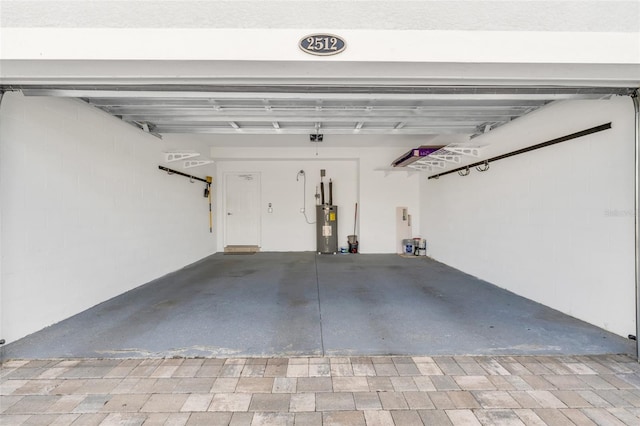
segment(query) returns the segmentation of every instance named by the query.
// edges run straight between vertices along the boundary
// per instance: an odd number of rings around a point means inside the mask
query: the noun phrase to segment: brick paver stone
[[[390,412],[389,411],[375,410],[367,410],[363,412],[367,426],[394,426],[395,424]]]
[[[331,375],[330,365],[326,364],[310,364],[308,373],[309,377],[330,377]]]
[[[476,399],[480,404],[484,408],[492,409],[509,408],[521,408],[520,406],[507,391],[474,391],[472,393]]]
[[[140,411],[145,412],[178,412],[184,405],[188,397],[186,394],[153,394],[142,407]]]
[[[351,393],[318,393],[316,396],[316,411],[330,411],[355,410],[355,404],[353,396]]]
[[[513,410],[516,414],[522,421],[525,425],[530,426],[547,426],[545,422],[531,409],[515,409]]]
[[[454,404],[455,408],[462,409],[471,409],[480,408],[480,405],[471,392],[465,391],[450,391],[446,394]]]
[[[393,391],[394,389],[389,377],[367,377],[367,381],[369,385],[369,391]]]
[[[557,410],[566,417],[577,426],[596,426],[596,424],[590,419],[579,409],[561,409]]]
[[[534,409],[534,412],[547,424],[562,426],[571,426],[575,425],[559,410],[553,409],[547,409],[542,408],[538,409]]]
[[[376,372],[374,368],[372,363],[366,363],[368,364],[360,363],[353,363],[352,366],[354,376],[375,376]]]
[[[496,386],[485,376],[454,376],[454,380],[462,390],[496,390]]]
[[[208,411],[221,411],[225,412],[242,411],[247,411],[251,402],[252,395],[250,394],[219,393],[221,394],[215,394]]]
[[[627,425],[631,425],[635,423],[640,423],[640,418],[639,418],[628,411],[624,408],[611,408],[607,410],[613,415],[622,422]]]
[[[416,366],[421,374],[424,375],[443,375],[443,373],[436,363],[431,362],[429,363],[417,363]]]
[[[213,426],[294,425],[316,426],[333,425],[457,425],[523,425],[532,426],[555,425],[640,425],[640,365],[626,355],[582,356],[502,356],[330,357],[186,359],[129,359],[9,360],[0,368],[0,424],[95,425],[163,425],[168,426],[201,425]]]
[[[101,407],[100,411],[109,412],[139,412],[151,396],[148,394],[121,394],[112,396],[110,400]]]
[[[354,411],[345,411],[343,412],[327,412],[323,413],[323,426],[365,426],[365,421],[364,416],[362,412]]]
[[[467,410],[463,409],[461,410],[455,409],[457,410],[447,410],[446,413],[452,423],[456,426],[481,426],[481,424],[471,410]]]
[[[198,412],[191,414],[186,424],[188,426],[227,426],[231,420],[232,413],[228,412],[208,412],[204,413]]]
[[[238,382],[236,388],[235,392],[252,393],[270,393],[272,390],[274,382],[274,378],[248,377],[241,377]]]
[[[426,392],[411,391],[409,392],[403,392],[404,398],[410,410],[431,409],[436,408]]]
[[[369,385],[366,377],[335,377],[332,379],[333,383],[333,392],[365,392],[369,390]]]
[[[600,408],[603,407],[611,407],[610,403],[601,397],[594,391],[577,391],[578,394],[594,407]]]
[[[295,413],[295,426],[322,426],[322,413],[318,412],[305,412],[301,413]]]
[[[395,410],[391,412],[392,416],[396,425],[411,426],[422,426],[423,424],[421,419],[417,411],[409,410]]]
[[[316,403],[316,395],[313,393],[303,393],[299,394],[295,394],[291,395],[290,400],[290,404],[289,411],[294,412],[310,412],[315,411]]]
[[[140,426],[144,424],[147,417],[145,414],[139,413],[111,413],[99,424],[102,426],[119,426],[123,425],[132,426]]]
[[[251,424],[253,426],[294,426],[295,414],[291,413],[262,412],[261,412],[256,412],[254,415],[253,420]]]
[[[429,392],[428,395],[431,400],[436,408],[437,409],[442,410],[458,408],[449,396],[447,392]]]
[[[249,411],[272,412],[288,412],[290,404],[291,394],[254,394],[249,407]]]
[[[450,426],[453,425],[445,411],[435,410],[420,410],[418,412],[424,424],[427,425]]]
[[[229,426],[250,426],[253,420],[254,413],[248,412],[234,412],[230,421]]]
[[[368,410],[381,410],[382,406],[377,392],[354,392],[353,395],[356,409],[361,411]]]
[[[277,377],[273,379],[272,393],[295,393],[297,390],[297,378]]]
[[[231,393],[235,391],[239,380],[238,378],[217,378],[213,384],[211,391],[213,393]]]
[[[410,391],[416,391],[418,390],[417,386],[412,377],[390,377],[390,380],[395,391],[399,392]]]
[[[542,408],[567,408],[567,406],[551,392],[542,390],[543,391],[527,391],[527,393],[539,403]]]
[[[525,426],[525,424],[517,415],[513,410],[476,410],[474,413],[482,425],[501,426]]]
[[[214,395],[212,394],[190,394],[180,410],[186,412],[207,411],[209,406],[210,406]]]
[[[289,364],[287,369],[286,376],[287,377],[309,377],[309,365]]]
[[[312,377],[308,378],[297,378],[297,392],[333,392],[333,383],[332,378],[328,377]]]
[[[582,409],[583,413],[597,424],[599,425],[616,426],[624,426],[626,425],[607,410],[599,408],[590,408],[588,409]]]

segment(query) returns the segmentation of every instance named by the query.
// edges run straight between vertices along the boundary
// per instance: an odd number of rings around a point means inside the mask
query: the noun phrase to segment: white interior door
[[[225,176],[225,246],[236,245],[260,245],[260,212],[259,208],[260,198],[260,175],[257,173],[230,173]]]

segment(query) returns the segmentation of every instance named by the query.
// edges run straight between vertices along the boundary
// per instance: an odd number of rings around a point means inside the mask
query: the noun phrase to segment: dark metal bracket
[[[203,182],[209,185],[211,183],[210,182],[203,178],[198,177],[187,174],[179,171],[162,166],[158,166],[159,169],[165,171],[170,174],[174,174],[189,178],[192,181],[196,180],[199,181]]]
[[[538,144],[494,157],[454,169],[428,177],[428,179],[437,179],[442,176],[457,172],[462,176],[468,175],[469,169],[475,167],[480,171],[488,171],[490,163],[542,148],[588,135],[609,129],[612,127],[612,123],[610,122],[605,124],[567,135]]]

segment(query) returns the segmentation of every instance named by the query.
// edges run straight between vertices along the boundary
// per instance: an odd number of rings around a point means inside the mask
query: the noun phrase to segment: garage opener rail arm
[[[578,132],[567,135],[538,144],[494,157],[454,169],[428,177],[428,179],[437,179],[442,176],[457,172],[462,172],[461,176],[467,176],[470,168],[475,167],[481,167],[485,170],[477,169],[483,171],[488,170],[490,163],[507,158],[542,148],[581,137],[609,129],[612,127],[612,122],[607,123]]]
[[[202,178],[191,175],[172,169],[160,165],[158,167],[160,170],[165,171],[170,174],[174,174],[189,178],[192,182],[195,180],[203,182],[207,185],[204,192],[204,197],[208,198],[209,210],[209,230],[211,234],[213,232],[212,209],[212,202],[211,191],[212,177],[208,176],[206,178]]]

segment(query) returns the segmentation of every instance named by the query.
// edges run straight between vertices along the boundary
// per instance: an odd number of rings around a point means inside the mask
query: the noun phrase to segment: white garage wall
[[[333,201],[338,207],[338,246],[347,246],[347,235],[353,234],[353,223],[355,203],[358,199],[358,164],[357,160],[331,161],[309,161],[301,160],[279,161],[229,161],[220,163],[218,169],[218,180],[221,184],[219,190],[224,197],[224,177],[226,173],[235,172],[241,173],[255,172],[260,174],[261,188],[260,213],[261,219],[261,251],[316,251],[316,224],[308,224],[300,210],[304,204],[309,222],[316,222],[315,201],[314,195],[320,180],[320,169],[325,169],[327,174],[325,180],[325,197],[328,201],[328,182],[331,177],[334,186]],[[296,174],[303,169],[306,175],[306,202],[303,203],[303,177],[296,181]],[[268,203],[272,203],[273,213],[268,212]],[[224,209],[220,217],[224,222],[225,214]],[[219,205],[224,208],[224,201]]]
[[[81,311],[114,296],[193,262],[215,252],[216,237],[209,233],[207,200],[203,196],[204,183],[191,184],[188,179],[163,173],[157,169],[165,143],[78,101],[47,98],[28,98],[16,93],[5,93],[0,110],[0,167],[2,260],[1,265],[1,337],[10,342]],[[215,168],[199,169],[194,174],[215,175]]]
[[[483,136],[479,140],[493,143],[482,157],[487,158],[612,121],[612,129],[497,162],[485,174],[474,171],[466,178],[453,174],[435,180],[421,180],[421,197],[422,231],[428,241],[428,254],[436,259],[509,290],[621,335],[635,334],[634,250],[634,159],[633,106],[628,96],[605,101],[573,101],[551,105]]]
[[[304,233],[285,239],[280,232],[287,223],[296,224],[296,233],[300,223],[305,223],[299,211],[302,196],[300,187],[296,185],[295,176],[298,170],[304,169],[307,174],[307,209],[311,212],[310,219],[314,220],[312,195],[319,180],[319,168],[327,169],[327,177],[333,177],[336,183],[336,202],[339,206],[339,245],[346,245],[346,235],[352,234],[355,202],[359,203],[358,226],[359,248],[361,253],[395,253],[397,248],[395,221],[395,207],[405,205],[414,216],[414,229],[419,231],[419,175],[403,172],[386,173],[380,169],[387,168],[392,160],[407,151],[406,147],[386,148],[378,147],[370,148],[323,146],[317,156],[313,147],[214,147],[211,151],[214,158],[218,158],[218,181],[222,181],[224,170],[254,171],[269,170],[262,176],[263,196],[262,202],[263,250],[306,250],[315,250],[315,228],[310,225],[303,226]],[[223,227],[222,213],[222,191],[219,191],[217,211],[217,227]],[[274,212],[272,217],[266,211],[269,197],[276,197],[284,205],[274,203]],[[350,143],[350,136],[330,135],[332,143],[339,146],[341,142]],[[287,139],[282,136],[265,137],[261,135],[260,140],[267,146],[272,138]],[[223,241],[218,240],[218,251],[223,249]],[[374,143],[376,138],[389,138],[384,136],[371,136]],[[268,230],[273,224],[278,231]],[[283,192],[276,195],[283,184]],[[415,140],[415,146],[420,145],[420,140]],[[299,238],[294,246],[291,240]],[[391,139],[388,145],[394,145]]]

